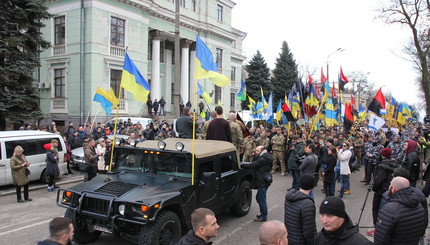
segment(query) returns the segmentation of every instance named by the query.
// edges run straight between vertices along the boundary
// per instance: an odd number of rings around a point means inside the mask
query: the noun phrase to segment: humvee
[[[208,140],[195,140],[194,183],[192,183],[192,139],[169,138],[164,141],[148,141],[140,142],[133,146],[116,146],[114,152],[112,171],[97,176],[90,181],[81,183],[68,189],[59,189],[57,196],[57,205],[66,208],[65,217],[70,218],[75,228],[74,237],[75,241],[82,244],[89,243],[98,239],[102,232],[109,233],[123,237],[140,245],[176,244],[179,240],[191,227],[190,214],[197,208],[202,207],[209,208],[217,214],[229,209],[232,214],[238,216],[245,216],[250,211],[252,196],[252,184],[254,176],[252,170],[239,168],[239,162],[234,145],[228,142]]]

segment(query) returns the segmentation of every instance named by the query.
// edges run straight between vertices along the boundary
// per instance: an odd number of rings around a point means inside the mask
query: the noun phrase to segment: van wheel
[[[88,231],[88,230],[84,224],[81,225],[81,223],[79,219],[79,217],[73,215],[73,211],[71,209],[67,209],[67,210],[64,216],[65,217],[71,220],[74,225],[74,228],[75,228],[73,238],[74,241],[80,244],[87,244],[97,240],[100,237],[101,233],[100,231],[91,231],[93,232]],[[79,225],[79,227],[76,227],[75,225]]]
[[[49,176],[47,174],[46,168],[45,171],[44,169],[41,175],[41,178],[40,179],[42,183],[47,184],[49,183]]]
[[[181,225],[180,221],[178,217],[174,212],[170,211],[161,211],[153,224],[144,225],[141,229],[139,238],[138,245],[175,245],[179,240],[181,236]]]
[[[234,205],[230,207],[230,211],[233,215],[241,217],[242,216],[246,215],[249,211],[251,206],[252,198],[252,193],[251,186],[249,181],[245,180],[240,184],[238,196],[239,196],[235,204]]]

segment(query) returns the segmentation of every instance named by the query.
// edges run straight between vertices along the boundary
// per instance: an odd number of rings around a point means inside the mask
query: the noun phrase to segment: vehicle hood
[[[119,201],[153,204],[161,200],[167,200],[173,197],[181,194],[181,189],[191,185],[191,181],[165,176],[136,173],[116,173],[118,174],[99,175],[92,179],[91,181],[85,182],[71,188],[71,190],[80,193],[87,192],[88,194],[99,195],[106,197],[111,196]]]

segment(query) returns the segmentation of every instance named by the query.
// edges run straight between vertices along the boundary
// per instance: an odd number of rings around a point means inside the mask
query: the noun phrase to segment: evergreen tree
[[[293,56],[286,41],[283,41],[281,49],[281,52],[276,60],[276,65],[273,71],[273,76],[271,79],[272,87],[276,88],[273,92],[273,97],[274,105],[276,106],[280,99],[284,99],[285,95],[290,91],[294,83],[296,83],[298,79],[298,74],[297,65]]]
[[[247,95],[254,99],[256,102],[261,100],[261,86],[263,90],[266,101],[269,99],[270,92],[272,91],[272,87],[270,81],[270,75],[268,66],[260,52],[257,49],[257,53],[253,57],[249,63],[249,64],[245,66],[246,71],[248,72],[248,76],[245,82],[246,86],[246,91]],[[242,102],[242,109],[248,109],[249,101],[248,99]]]
[[[2,0],[0,6],[3,12],[0,16],[0,92],[0,130],[5,130],[6,125],[6,120],[16,123],[21,123],[27,120],[41,119],[42,116],[39,105],[39,96],[33,85],[33,74],[38,66],[40,66],[39,55],[42,50],[49,47],[49,43],[42,38],[42,34],[40,30],[44,25],[42,21],[50,17],[46,7],[41,0]]]

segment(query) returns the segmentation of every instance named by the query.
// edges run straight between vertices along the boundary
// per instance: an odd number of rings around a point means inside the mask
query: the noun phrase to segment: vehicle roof
[[[53,133],[35,130],[16,130],[14,131],[0,131],[0,138],[20,137],[37,136],[57,136],[62,137],[58,135]]]
[[[196,158],[202,158],[212,156],[218,154],[231,152],[236,150],[235,146],[231,142],[212,140],[195,140],[195,153]],[[192,153],[192,139],[172,138],[168,138],[163,141],[166,143],[166,150],[177,151],[175,146],[178,141],[184,144],[184,149],[182,151]],[[143,142],[139,142],[135,147],[139,147],[159,150],[158,145],[158,141],[148,140]]]

